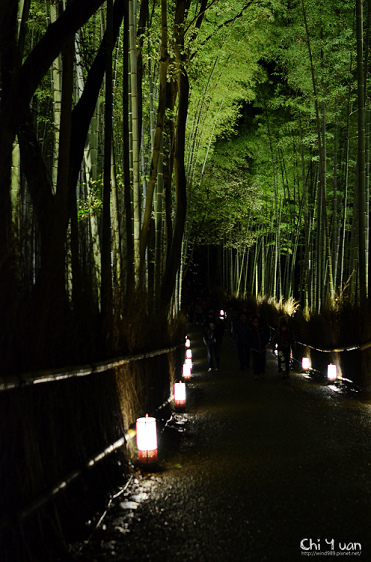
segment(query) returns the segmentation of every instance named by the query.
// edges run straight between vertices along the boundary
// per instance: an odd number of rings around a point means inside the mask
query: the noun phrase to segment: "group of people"
[[[256,314],[249,318],[247,312],[243,310],[230,326],[230,335],[237,348],[240,370],[249,369],[251,359],[254,378],[257,379],[265,377],[266,359],[266,350],[269,343],[277,349],[278,365],[278,370],[283,378],[289,377],[290,368],[290,359],[292,340],[287,320],[282,318],[272,338],[269,327]],[[217,319],[210,313],[203,327],[203,340],[206,346],[207,354],[208,370],[218,370],[220,365],[220,347],[225,327],[224,321]]]

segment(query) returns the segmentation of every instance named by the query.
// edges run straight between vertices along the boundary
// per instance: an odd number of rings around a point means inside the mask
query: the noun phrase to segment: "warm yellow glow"
[[[192,359],[192,351],[191,349],[187,349],[186,352],[186,358],[188,359]]]
[[[190,370],[192,369],[192,359],[190,358],[186,358],[185,363],[185,364],[189,366]]]
[[[305,370],[309,370],[310,366],[310,362],[308,357],[303,357],[302,360],[302,368],[305,372]]]
[[[185,383],[181,382],[179,382],[174,384],[174,394],[175,406],[179,406],[181,407],[185,406],[186,402],[186,387]]]
[[[337,369],[336,365],[330,363],[327,368],[327,377],[329,381],[335,381],[337,377]]]
[[[186,335],[185,344],[186,348],[190,348],[190,341],[188,337]]]

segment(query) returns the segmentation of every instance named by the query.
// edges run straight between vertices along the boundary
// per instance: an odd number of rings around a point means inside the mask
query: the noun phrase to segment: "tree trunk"
[[[319,194],[318,200],[317,239],[317,292],[316,307],[319,312],[321,306],[323,279],[325,272],[323,266],[323,261],[327,255],[329,274],[329,280],[331,301],[333,302],[334,298],[334,292],[332,270],[332,263],[331,254],[328,253],[330,248],[329,241],[326,206],[326,169],[325,148],[324,123],[324,118],[322,118],[322,128],[318,102],[318,99],[310,37],[308,26],[304,0],[301,0],[302,10],[307,39],[308,53],[310,64],[316,120],[319,164],[319,182],[318,186]]]
[[[132,226],[133,215],[132,211],[131,192],[130,162],[129,117],[129,18],[128,2],[124,1],[124,15],[123,38],[123,165],[124,187],[125,228],[126,236],[126,295],[129,302],[134,288],[134,244]]]
[[[3,117],[6,113],[12,96],[13,82],[16,71],[18,56],[16,40],[17,34],[17,2],[9,3],[3,8],[4,12],[1,14],[0,57],[2,89],[0,101],[0,133],[1,137],[0,170],[0,310],[6,319],[5,310],[9,310],[9,295],[13,295],[15,287],[15,265],[14,246],[12,227],[12,209],[10,189],[11,183],[12,154],[14,135],[10,127],[5,127],[3,123]]]
[[[365,193],[366,181],[365,158],[365,92],[364,69],[363,34],[363,4],[362,0],[356,0],[356,25],[357,47],[357,86],[358,108],[358,138],[357,161],[357,177],[358,199],[358,249],[359,281],[360,299],[361,305],[365,302],[367,295],[366,256],[366,202]]]
[[[112,69],[113,27],[112,16],[113,18],[112,0],[107,0],[107,21],[106,26],[107,32],[106,55],[105,113],[104,165],[103,200],[102,227],[101,272],[102,270],[101,287],[101,296],[102,326],[107,339],[110,334],[112,315],[112,282],[111,259],[111,221],[110,210],[111,188],[111,158],[112,136]]]
[[[186,7],[186,2],[183,0],[177,0],[177,6],[175,18],[175,33],[176,37],[175,50],[175,54],[177,65],[178,76],[177,80],[178,100],[178,108],[177,129],[175,147],[174,154],[175,152],[175,193],[176,199],[175,220],[170,249],[167,256],[166,266],[162,281],[161,292],[161,300],[165,308],[168,308],[175,285],[177,271],[180,264],[182,242],[186,215],[187,203],[187,198],[185,166],[184,160],[185,156],[185,137],[188,108],[189,87],[188,78],[185,67],[184,40],[184,30],[183,30]]]
[[[157,178],[158,164],[161,152],[166,104],[167,70],[168,72],[169,56],[167,50],[167,0],[161,0],[162,32],[160,66],[160,77],[159,96],[157,118],[156,128],[154,138],[154,143],[150,169],[149,179],[147,187],[147,191],[141,236],[141,276],[143,276],[144,270],[144,265],[145,251],[148,245],[153,205],[153,196]]]
[[[57,181],[58,169],[59,139],[60,124],[61,116],[61,98],[62,88],[61,84],[62,68],[61,56],[60,55],[53,61],[52,68],[52,83],[53,105],[54,133],[53,160],[52,175],[53,193],[55,190]],[[59,16],[64,11],[60,1],[54,4],[50,3],[50,20],[52,24],[56,22]]]
[[[137,63],[136,28],[136,14],[134,10],[134,0],[129,0],[129,45],[130,67],[130,83],[131,93],[130,97],[131,105],[131,135],[133,182],[133,207],[134,229],[134,267],[135,285],[137,286],[139,282],[140,266],[140,240],[141,218],[141,200],[140,177],[139,171],[140,167],[139,153],[140,139],[138,116],[138,104]]]

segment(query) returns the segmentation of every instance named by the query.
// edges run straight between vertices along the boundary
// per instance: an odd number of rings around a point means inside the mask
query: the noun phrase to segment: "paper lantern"
[[[184,363],[183,368],[183,370],[182,375],[185,380],[189,380],[191,377],[191,368],[188,363]]]
[[[308,357],[303,357],[302,360],[302,367],[303,371],[305,371],[309,370],[310,366],[310,362]]]
[[[190,370],[192,369],[192,359],[190,358],[186,358],[185,363],[185,364],[189,366]]]
[[[337,368],[335,364],[330,363],[327,368],[327,377],[328,381],[333,382],[336,380],[337,376]]]
[[[220,319],[224,319],[225,317],[225,312],[224,310],[220,310]]]
[[[192,351],[191,349],[187,349],[186,352],[186,358],[188,359],[192,359]]]
[[[186,387],[185,383],[181,382],[179,382],[174,384],[174,396],[175,406],[178,408],[184,408],[186,404]]]
[[[152,417],[148,417],[148,413],[145,417],[138,418],[136,421],[136,436],[138,455],[138,461],[142,464],[152,464],[157,462],[157,437],[156,418]]]
[[[190,341],[188,337],[186,336],[185,340],[185,344],[186,348],[190,348]]]

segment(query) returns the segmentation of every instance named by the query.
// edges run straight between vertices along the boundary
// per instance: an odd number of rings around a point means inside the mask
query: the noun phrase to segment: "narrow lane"
[[[107,515],[91,543],[73,560],[171,561],[260,561],[301,560],[308,556],[371,559],[371,449],[370,445],[371,405],[333,392],[330,388],[308,381],[299,374],[292,374],[289,380],[278,378],[275,356],[269,350],[266,379],[255,381],[250,370],[239,371],[236,350],[226,335],[222,346],[221,370],[206,372],[206,353],[198,331],[190,334],[195,362],[194,375],[187,391],[187,413],[175,416],[186,428],[177,447],[166,448],[161,454],[161,439],[159,443],[160,472],[146,474],[136,473],[127,489]]]

